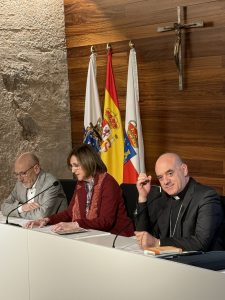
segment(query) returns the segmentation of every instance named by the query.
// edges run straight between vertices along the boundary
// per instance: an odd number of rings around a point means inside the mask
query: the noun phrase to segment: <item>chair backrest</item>
[[[129,217],[130,217],[133,221],[135,217],[134,214],[136,210],[138,201],[138,191],[136,185],[137,184],[129,184],[123,183],[119,186],[121,187],[124,200],[128,216]],[[159,197],[159,193],[161,193],[161,186],[156,185],[152,185],[151,188],[150,197],[154,199],[154,198]]]
[[[221,195],[220,196],[221,203],[223,208],[224,214],[225,216],[225,196]]]
[[[72,198],[76,184],[76,180],[72,179],[61,179],[59,180],[61,184],[67,199],[67,203],[69,204]]]
[[[136,209],[138,198],[138,192],[136,186],[136,184],[130,184],[122,183],[120,186],[122,190],[122,194],[123,196],[126,209],[128,217],[130,217],[133,221],[134,217],[134,214]]]

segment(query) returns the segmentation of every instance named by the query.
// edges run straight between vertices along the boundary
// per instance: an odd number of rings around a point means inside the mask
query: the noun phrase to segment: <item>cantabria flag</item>
[[[129,56],[128,72],[127,85],[126,108],[125,123],[125,133],[124,156],[124,166],[123,183],[136,183],[139,172],[145,172],[144,154],[144,150],[142,130],[140,115],[139,102],[139,96],[138,77],[136,56],[136,52],[134,48],[131,48]]]

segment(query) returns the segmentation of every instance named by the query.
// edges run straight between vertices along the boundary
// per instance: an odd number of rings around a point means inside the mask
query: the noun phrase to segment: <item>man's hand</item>
[[[27,212],[35,209],[40,207],[40,205],[38,203],[34,202],[30,203],[27,203],[22,205],[21,207],[23,212]]]
[[[41,227],[39,228],[43,227],[48,224],[49,220],[49,218],[44,218],[42,219],[35,220],[33,221],[29,221],[22,227],[27,228],[33,229],[31,228],[35,227]]]
[[[139,245],[143,250],[146,247],[152,247],[159,246],[160,242],[160,240],[155,238],[155,237],[148,233],[149,232],[143,231],[135,231],[135,234]]]
[[[139,197],[138,202],[142,203],[147,201],[147,196],[150,191],[151,187],[151,176],[148,176],[144,173],[140,173],[138,177],[138,179],[136,185],[139,193]]]

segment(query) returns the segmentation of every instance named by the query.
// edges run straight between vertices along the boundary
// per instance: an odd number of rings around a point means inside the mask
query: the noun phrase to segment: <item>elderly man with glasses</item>
[[[42,218],[65,209],[67,205],[66,197],[60,184],[54,185],[56,179],[53,175],[42,170],[37,156],[29,152],[25,152],[16,159],[14,167],[14,174],[17,179],[16,185],[8,197],[1,206],[2,214],[7,216],[10,212],[10,216],[19,217],[35,220],[35,219]]]

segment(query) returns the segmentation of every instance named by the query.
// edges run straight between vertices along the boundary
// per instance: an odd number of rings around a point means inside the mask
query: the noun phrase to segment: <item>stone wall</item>
[[[58,178],[72,177],[66,166],[66,157],[71,148],[71,127],[66,49],[65,40],[64,9],[63,0],[5,0],[0,2],[0,202],[7,196],[14,184],[15,180],[12,175],[14,159],[19,154],[26,151],[34,151],[40,159],[43,168],[50,171]]]

